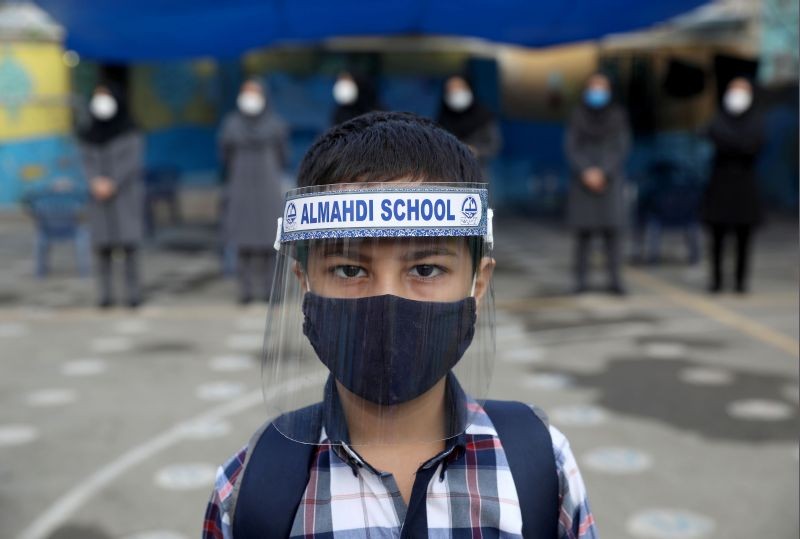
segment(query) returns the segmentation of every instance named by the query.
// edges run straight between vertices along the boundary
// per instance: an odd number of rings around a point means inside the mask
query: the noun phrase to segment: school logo
[[[467,196],[464,200],[461,207],[462,219],[461,218],[462,223],[467,224],[472,224],[478,216],[478,204],[476,200],[473,196]]]
[[[293,225],[296,219],[297,215],[295,204],[291,201],[287,207],[285,220],[289,225]]]

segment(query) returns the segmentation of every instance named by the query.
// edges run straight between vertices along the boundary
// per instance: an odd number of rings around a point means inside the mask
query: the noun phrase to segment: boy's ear
[[[306,276],[304,269],[298,261],[293,261],[292,271],[300,283],[302,288],[307,286],[308,280]]]
[[[485,256],[481,258],[475,281],[475,297],[477,305],[480,306],[480,302],[487,291],[488,290],[496,263],[494,258]]]

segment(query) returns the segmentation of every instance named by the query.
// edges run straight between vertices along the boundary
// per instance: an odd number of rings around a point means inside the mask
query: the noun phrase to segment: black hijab
[[[269,88],[265,85],[259,83],[265,103],[262,111],[254,115],[250,115],[238,110],[233,113],[231,119],[227,124],[223,136],[228,143],[239,146],[245,146],[253,144],[259,145],[283,136],[285,126],[280,117],[273,112]]]
[[[111,95],[117,102],[117,112],[113,117],[107,120],[100,120],[91,114],[91,122],[87,128],[80,132],[79,137],[85,142],[93,144],[104,144],[119,136],[135,129],[135,126],[130,117],[126,101],[121,88],[117,85],[113,83],[105,83],[98,85],[107,89]]]
[[[709,127],[709,132],[720,150],[720,145],[724,145],[724,150],[734,147],[746,147],[759,148],[764,139],[764,119],[756,86],[749,78],[752,101],[747,110],[739,114],[732,114],[721,102],[718,112],[713,119]],[[735,144],[725,144],[729,141]]]
[[[491,123],[494,119],[493,113],[486,107],[477,100],[471,85],[467,79],[463,77],[473,94],[473,99],[471,105],[466,109],[462,111],[455,111],[448,106],[445,100],[447,80],[452,77],[449,78],[443,82],[441,95],[439,112],[437,117],[437,121],[441,127],[450,132],[460,140],[464,140],[480,129]]]
[[[382,110],[378,97],[377,88],[371,79],[361,74],[350,74],[358,89],[358,94],[355,102],[349,105],[337,105],[333,115],[333,125],[337,125],[344,122],[366,113],[374,111]]]

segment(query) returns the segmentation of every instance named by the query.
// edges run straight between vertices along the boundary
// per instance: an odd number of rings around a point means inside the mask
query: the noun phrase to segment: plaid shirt
[[[452,538],[456,529],[470,537],[521,538],[522,520],[515,486],[501,442],[488,416],[477,403],[470,402],[474,414],[467,430],[444,451],[421,466],[416,475],[428,478],[424,508],[427,516],[428,538]],[[309,480],[295,517],[290,537],[323,538],[400,537],[408,509],[391,474],[374,469],[345,444],[330,444],[323,428],[321,442],[312,461]],[[559,481],[559,539],[595,539],[598,535],[579,469],[564,435],[551,425],[550,429]],[[216,484],[206,511],[202,538],[207,539],[232,539],[232,494],[247,454],[247,446],[218,470]]]

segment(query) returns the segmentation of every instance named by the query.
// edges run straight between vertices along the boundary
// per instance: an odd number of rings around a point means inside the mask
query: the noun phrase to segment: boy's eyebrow
[[[363,249],[361,242],[351,242],[336,241],[332,242],[327,242],[321,245],[321,256],[325,258],[334,257],[341,257],[366,262],[371,261],[373,257],[369,248]],[[408,245],[400,257],[403,261],[411,261],[423,259],[432,256],[458,256],[458,253],[454,246],[445,244],[435,244],[421,245]]]
[[[421,247],[417,249],[411,250],[405,253],[402,258],[407,261],[417,260],[432,256],[457,256],[456,250],[444,245],[439,246],[433,246]]]
[[[367,253],[362,252],[358,247],[358,245],[346,245],[342,242],[334,242],[323,245],[322,252],[323,257],[340,257],[362,261],[371,261],[371,256]]]

